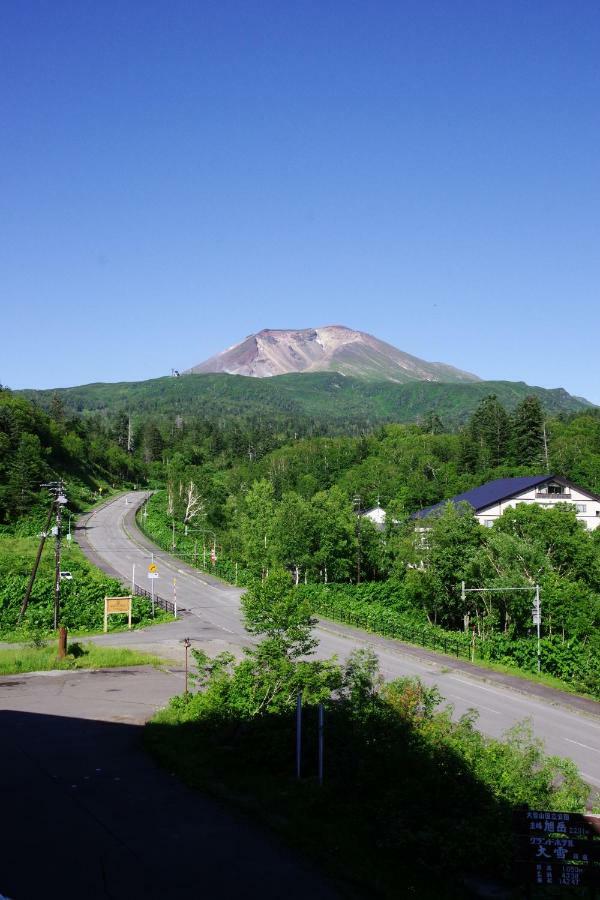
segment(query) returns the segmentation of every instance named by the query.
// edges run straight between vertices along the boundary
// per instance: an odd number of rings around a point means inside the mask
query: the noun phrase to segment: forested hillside
[[[12,526],[20,519],[28,519],[34,510],[47,507],[47,493],[40,487],[44,483],[61,477],[67,479],[72,510],[79,509],[113,484],[124,479],[139,480],[145,476],[143,465],[121,445],[115,434],[92,420],[84,421],[66,410],[59,396],[52,397],[48,412],[9,390],[0,388],[0,527]]]
[[[135,424],[141,424],[150,416],[169,428],[179,424],[193,425],[195,419],[220,424],[234,419],[245,427],[269,429],[276,434],[344,434],[359,433],[383,423],[416,423],[435,412],[448,427],[464,424],[482,399],[493,393],[510,411],[528,395],[537,396],[548,413],[574,412],[590,406],[586,401],[573,397],[562,389],[550,390],[528,386],[522,382],[479,382],[468,384],[418,382],[406,384],[367,381],[334,373],[307,373],[283,375],[264,379],[222,374],[189,375],[131,383],[87,385],[53,391],[23,391],[24,395],[48,408],[56,395],[70,412],[88,416],[94,414],[111,419],[120,414],[131,415]]]

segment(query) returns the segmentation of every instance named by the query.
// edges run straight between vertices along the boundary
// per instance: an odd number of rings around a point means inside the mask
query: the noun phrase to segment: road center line
[[[454,698],[459,700],[468,704],[470,708],[484,709],[498,715],[503,714],[499,710],[486,706],[482,704],[477,701],[474,702],[458,695],[454,695]],[[451,704],[452,700],[445,697]]]
[[[571,739],[567,738],[563,738],[563,740],[570,743],[575,744],[581,747],[592,751],[596,753],[600,752],[597,748],[592,747],[584,743]]]

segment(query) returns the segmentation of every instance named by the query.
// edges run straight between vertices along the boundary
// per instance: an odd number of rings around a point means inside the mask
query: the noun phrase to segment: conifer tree
[[[544,413],[539,399],[535,396],[528,396],[516,407],[513,418],[513,452],[514,462],[519,465],[532,466],[542,466],[544,454]]]

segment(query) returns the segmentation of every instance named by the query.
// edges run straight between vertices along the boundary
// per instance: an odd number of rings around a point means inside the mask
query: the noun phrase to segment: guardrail
[[[176,617],[178,614],[178,609],[177,604],[156,594],[152,595],[149,591],[137,585],[134,585],[134,592],[136,596],[141,596],[154,601],[155,605]],[[184,610],[180,608],[179,613],[183,612]]]

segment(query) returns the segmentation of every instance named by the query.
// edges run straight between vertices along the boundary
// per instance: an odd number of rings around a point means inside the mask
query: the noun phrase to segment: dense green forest
[[[23,391],[24,395],[48,409],[58,396],[70,413],[101,416],[112,420],[116,414],[132,415],[135,424],[143,423],[150,417],[165,426],[174,424],[190,426],[196,421],[210,422],[220,427],[235,419],[242,427],[288,435],[351,434],[371,430],[379,424],[416,422],[434,411],[449,427],[464,424],[482,399],[491,394],[495,394],[507,409],[512,410],[528,395],[536,396],[549,413],[573,412],[590,407],[587,401],[572,396],[562,389],[547,390],[517,382],[500,381],[459,384],[428,382],[395,383],[390,381],[372,382],[331,372],[280,375],[270,378],[255,378],[222,374],[190,375],[116,384],[94,384],[51,391]]]

